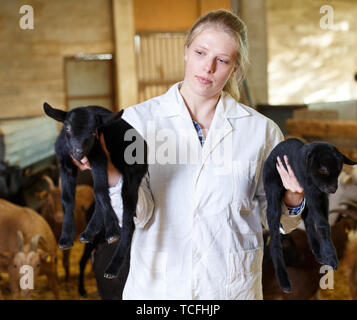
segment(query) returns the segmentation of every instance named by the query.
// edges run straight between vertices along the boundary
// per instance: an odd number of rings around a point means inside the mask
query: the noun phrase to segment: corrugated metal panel
[[[143,101],[166,92],[170,86],[177,82],[182,80],[184,75],[184,51],[185,33],[145,33],[136,35],[135,38],[137,65],[137,69],[139,85],[139,100]]]
[[[0,136],[1,140],[0,149],[0,161],[4,161],[10,166],[16,165],[22,168],[26,167],[49,157],[55,154],[54,149],[54,145],[58,132],[57,124],[54,120],[44,116],[27,119],[23,119],[0,121]]]

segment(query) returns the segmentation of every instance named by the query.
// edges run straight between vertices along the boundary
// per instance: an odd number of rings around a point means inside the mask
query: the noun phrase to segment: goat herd
[[[62,251],[62,265],[64,269],[64,275],[63,279],[58,276],[59,261],[59,254],[58,244],[61,234],[63,218],[60,187],[56,186],[48,176],[42,176],[47,188],[36,195],[42,199],[39,213],[29,208],[20,206],[0,198],[0,299],[31,299],[31,294],[35,297],[37,279],[47,278],[47,286],[40,290],[52,291],[50,299],[63,299],[64,295],[60,288],[62,281],[66,284],[66,288],[70,288],[70,258],[71,250]],[[286,235],[281,235],[283,254],[286,266],[293,288],[290,293],[285,293],[281,290],[275,277],[273,264],[268,250],[270,238],[268,233],[264,233],[265,243],[265,252],[263,264],[263,290],[265,299],[305,299],[318,298],[321,280],[324,275],[321,271],[321,265],[317,262],[310,249],[304,228],[301,227]],[[357,225],[357,191],[357,167],[344,168],[338,179],[339,188],[336,193],[329,195],[331,235],[338,257],[342,262],[350,297],[355,300],[357,296],[357,239],[355,232]],[[98,294],[95,298],[110,299],[119,299],[125,279],[104,279],[103,273],[115,249],[114,245],[108,245],[105,240],[104,234],[99,234],[97,239],[92,243],[80,244],[77,240],[75,246],[80,247],[83,253],[79,263],[77,258],[75,269],[79,270],[78,287],[70,289],[80,293],[81,297],[86,297],[86,291],[84,285],[84,269],[88,260],[90,260],[96,278],[94,282],[97,287]],[[78,184],[76,190],[74,215],[76,227],[76,239],[84,231],[93,212],[94,194],[92,186]],[[34,278],[34,291],[29,287],[28,278],[23,289],[19,288],[22,280],[26,279],[27,273],[21,268],[25,265],[31,266]]]

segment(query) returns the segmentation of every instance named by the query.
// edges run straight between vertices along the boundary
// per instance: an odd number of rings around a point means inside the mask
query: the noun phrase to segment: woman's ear
[[[185,46],[184,53],[184,61],[187,62],[188,48],[189,47]]]
[[[239,66],[238,68],[238,65],[235,65],[232,72],[230,76],[230,78],[233,78],[238,70]]]

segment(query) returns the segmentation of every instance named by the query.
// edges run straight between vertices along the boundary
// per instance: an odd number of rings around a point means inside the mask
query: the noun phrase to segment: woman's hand
[[[277,157],[277,162],[276,167],[279,174],[281,178],[283,185],[286,190],[283,200],[287,206],[295,207],[299,206],[302,202],[304,198],[304,189],[300,185],[288,161],[288,157],[284,154],[284,160],[287,168],[286,170],[280,158],[281,157]]]

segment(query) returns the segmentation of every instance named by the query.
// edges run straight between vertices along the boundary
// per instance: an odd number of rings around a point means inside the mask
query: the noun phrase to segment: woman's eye
[[[195,52],[199,55],[202,55],[204,53],[201,51],[196,50]]]
[[[218,59],[219,62],[226,64],[229,62],[227,61],[222,59]]]

